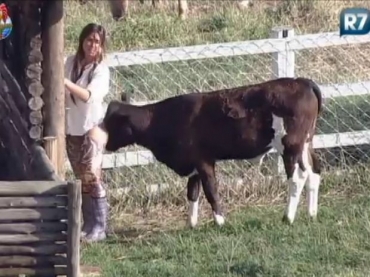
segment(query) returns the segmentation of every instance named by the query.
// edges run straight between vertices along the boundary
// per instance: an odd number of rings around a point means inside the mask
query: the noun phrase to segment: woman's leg
[[[82,208],[83,224],[81,232],[81,237],[83,238],[91,231],[92,227],[92,209],[91,205],[92,205],[90,196],[89,189],[86,185],[85,178],[83,178],[84,172],[86,171],[86,167],[81,163],[81,159],[85,154],[84,147],[86,136],[73,136],[67,135],[66,137],[67,155],[71,165],[73,172],[77,179],[81,180],[82,184]]]
[[[103,159],[104,143],[99,142],[86,135],[84,146],[83,156],[81,162],[85,167],[83,175],[84,181],[86,185],[86,189],[90,196],[92,220],[91,221],[91,228],[84,239],[89,242],[105,239],[108,215],[107,193],[102,180],[102,165]]]

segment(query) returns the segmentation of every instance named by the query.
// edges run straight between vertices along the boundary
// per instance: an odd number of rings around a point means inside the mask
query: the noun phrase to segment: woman
[[[85,241],[90,242],[101,240],[106,238],[106,230],[108,211],[108,206],[106,192],[101,177],[101,170],[103,158],[103,151],[107,138],[106,134],[99,126],[104,116],[103,101],[104,96],[109,92],[110,73],[108,66],[101,62],[105,53],[106,32],[104,28],[98,24],[90,23],[84,27],[80,35],[78,48],[76,54],[68,57],[65,63],[65,70],[66,106],[67,110],[66,119],[66,134],[67,154],[74,173],[78,179],[82,181],[82,211],[84,223],[81,234]]]

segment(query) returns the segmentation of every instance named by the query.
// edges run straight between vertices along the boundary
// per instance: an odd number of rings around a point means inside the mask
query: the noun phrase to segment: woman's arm
[[[81,99],[82,101],[87,102],[89,99],[91,94],[90,91],[80,86],[75,84],[68,79],[65,78],[64,83],[66,87],[70,92],[73,95]]]
[[[100,66],[96,68],[96,72],[94,72],[92,79],[89,85],[85,88],[75,84],[69,80],[65,78],[65,86],[69,89],[70,93],[81,99],[83,101],[87,103],[94,101],[102,101],[105,95],[109,93],[110,72],[108,67],[104,65],[105,66]]]

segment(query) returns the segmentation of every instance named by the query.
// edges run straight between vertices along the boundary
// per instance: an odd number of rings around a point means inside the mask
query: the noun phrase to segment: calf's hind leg
[[[308,159],[308,153],[307,148],[303,148],[300,144],[293,144],[289,142],[289,137],[285,136],[282,140],[284,147],[283,159],[287,177],[288,181],[288,198],[286,210],[282,221],[292,224],[294,221],[303,188],[308,178],[309,174],[307,168],[302,169],[299,164],[299,160],[303,161]],[[304,164],[302,161],[301,165]]]
[[[308,169],[309,173],[306,184],[306,194],[308,214],[312,219],[316,219],[318,208],[319,189],[321,178],[320,173],[321,175],[321,168],[320,163],[311,145],[306,144],[305,147],[307,147],[309,153],[308,158],[311,158],[306,162],[309,163]]]

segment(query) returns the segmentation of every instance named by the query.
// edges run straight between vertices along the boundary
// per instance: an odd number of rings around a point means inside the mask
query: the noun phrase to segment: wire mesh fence
[[[282,46],[294,52],[294,75],[311,78],[322,86],[325,99],[324,111],[318,123],[317,144],[323,146],[318,149],[324,169],[330,174],[337,174],[341,169],[349,172],[360,165],[365,166],[369,163],[370,117],[370,69],[367,65],[370,61],[370,37],[352,38],[353,44],[338,43],[338,37],[325,35],[311,37],[307,36],[305,40],[299,39],[299,34],[290,40],[290,44],[274,42],[268,39],[271,33],[272,22],[266,18],[266,26],[256,25],[255,32],[259,32],[258,37],[239,35],[243,31],[234,32],[234,38],[227,32],[222,39],[220,33],[208,40],[206,35],[196,43],[196,38],[189,38],[176,43],[172,37],[172,44],[161,46],[147,41],[146,47],[141,47],[137,37],[148,33],[139,28],[151,25],[145,21],[139,22],[139,18],[131,18],[138,24],[128,23],[131,27],[121,27],[112,27],[117,24],[110,19],[109,10],[95,7],[88,9],[93,18],[99,18],[98,13],[110,32],[110,40],[117,47],[109,52],[135,51],[110,56],[112,78],[111,91],[105,102],[119,98],[122,92],[128,93],[132,102],[156,101],[172,96],[197,91],[209,91],[266,81],[277,76],[272,67],[276,59],[276,52],[282,52]],[[162,164],[156,162],[145,149],[137,146],[131,146],[120,150],[121,156],[111,159],[105,171],[106,179],[110,186],[129,187],[134,190],[148,189],[148,184],[163,187],[172,186],[171,194],[180,195],[185,187],[186,180],[180,178]],[[262,195],[279,189],[274,155],[269,155],[264,161],[261,167],[247,161],[234,161],[218,162],[217,175],[220,186],[228,187],[227,193],[233,194],[239,186],[245,187],[241,197],[253,197],[257,199]],[[165,22],[165,18],[157,22],[152,18],[152,22],[160,25],[151,29],[156,31],[166,28],[171,28],[171,24],[181,24],[173,21]],[[139,151],[135,161],[128,166],[119,166],[132,160],[127,157],[134,151]],[[212,16],[211,28],[221,28],[222,20]],[[197,44],[199,48],[164,48],[177,46],[186,41],[190,45]],[[72,28],[71,24],[67,29],[67,37],[75,37],[76,33],[68,33]],[[164,39],[169,33],[160,32],[156,35]],[[245,40],[256,39],[255,43],[246,45]],[[142,51],[138,51],[142,48],[162,48]],[[221,44],[215,46],[214,44],[204,45],[208,41]],[[69,45],[69,53],[75,46],[77,39],[74,44]],[[257,24],[251,16],[249,24]],[[266,186],[266,182],[273,182],[275,186]],[[156,12],[147,18],[160,16]],[[119,30],[128,32],[130,34],[119,34]],[[228,18],[225,10],[221,18]],[[329,28],[323,32],[338,31]],[[137,32],[135,36],[129,32]],[[222,44],[226,40],[230,44]],[[201,7],[206,10],[206,4]]]

